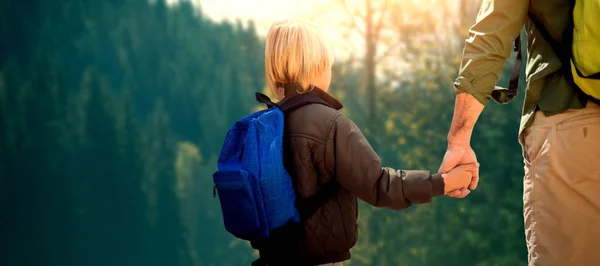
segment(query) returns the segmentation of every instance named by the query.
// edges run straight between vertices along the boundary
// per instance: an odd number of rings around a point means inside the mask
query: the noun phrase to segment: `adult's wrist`
[[[453,133],[453,132],[449,133],[447,138],[448,146],[451,147],[459,147],[470,146],[471,132],[464,131],[466,132]]]
[[[477,102],[477,101],[472,95],[464,93],[459,93],[456,98],[453,119],[447,137],[448,145],[469,146],[472,133],[478,118],[483,109],[484,106]]]

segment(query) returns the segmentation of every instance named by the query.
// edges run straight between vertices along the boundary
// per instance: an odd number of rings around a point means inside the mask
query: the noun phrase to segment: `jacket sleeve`
[[[327,147],[332,151],[327,158],[332,161],[336,179],[341,186],[355,195],[362,200],[376,207],[385,207],[396,210],[406,209],[413,204],[431,203],[432,197],[444,194],[444,182],[440,174],[431,175],[428,171],[410,171],[396,170],[381,166],[381,160],[357,126],[349,119],[343,115],[339,115],[334,121],[329,136]]]
[[[501,74],[505,61],[510,55],[513,42],[519,34],[527,17],[529,1],[519,0],[483,0],[482,4],[475,23],[469,30],[469,37],[465,42],[461,64],[458,76],[454,84],[455,91],[458,93],[462,92],[471,94],[481,103],[485,105],[492,97],[491,94]]]

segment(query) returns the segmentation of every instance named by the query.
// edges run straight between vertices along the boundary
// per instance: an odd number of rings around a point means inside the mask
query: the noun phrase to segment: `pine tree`
[[[134,115],[130,89],[126,86],[114,101],[115,126],[118,144],[115,148],[118,153],[117,165],[111,166],[119,170],[115,178],[114,192],[111,202],[116,205],[115,211],[116,221],[112,226],[115,231],[113,242],[118,243],[112,256],[119,258],[118,265],[131,265],[144,264],[143,241],[148,231],[148,226],[146,215],[147,201],[142,189],[142,171],[140,159],[140,141],[138,137],[140,133],[139,123]]]
[[[109,108],[112,103],[106,81],[94,69],[90,68],[84,73],[82,89],[78,95],[80,119],[77,123],[79,130],[79,146],[75,153],[72,181],[75,191],[73,201],[75,216],[72,220],[73,224],[73,237],[70,241],[71,247],[76,251],[75,264],[82,263],[86,265],[115,265],[115,260],[120,259],[110,255],[120,248],[117,241],[121,236],[116,236],[112,226],[119,220],[117,209],[122,208],[128,208],[127,203],[113,201],[115,191],[115,187],[118,183],[119,171],[116,167],[119,163],[119,157],[117,135],[115,131],[115,120]],[[95,248],[90,248],[86,245],[93,240]]]
[[[150,232],[148,242],[148,248],[149,264],[154,265],[188,265],[190,261],[181,221],[180,206],[176,195],[175,162],[176,148],[173,136],[170,130],[170,119],[162,101],[158,99],[155,104],[153,113],[148,117],[143,134],[144,149],[143,153],[145,184],[146,192],[149,198],[150,206],[149,220],[150,226]]]

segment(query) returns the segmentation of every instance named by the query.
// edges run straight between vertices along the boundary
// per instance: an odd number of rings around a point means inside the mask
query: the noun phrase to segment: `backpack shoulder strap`
[[[519,34],[514,42],[514,51],[517,52],[517,56],[510,79],[508,88],[497,87],[492,91],[491,95],[494,100],[499,103],[504,104],[509,102],[517,95],[518,89],[519,78],[522,65],[521,39]]]
[[[320,97],[316,95],[308,93],[298,95],[285,100],[283,102],[277,103],[272,102],[269,97],[261,93],[256,93],[255,95],[258,102],[265,104],[269,108],[277,107],[285,114],[289,113],[303,106],[310,104],[321,104],[333,108],[332,106]],[[298,201],[297,206],[302,220],[305,220],[309,218],[319,209],[322,204],[336,194],[337,190],[339,189],[339,185],[335,182],[329,182],[322,185],[319,191],[315,195]]]
[[[514,44],[514,51],[518,53],[517,54],[515,63],[510,79],[508,88],[507,95],[510,99],[514,98],[517,94],[518,89],[518,85],[520,73],[522,66],[522,61],[521,40],[520,35],[515,39]]]
[[[545,27],[539,20],[536,15],[529,11],[527,15],[530,20],[534,25],[543,38],[550,46],[562,64],[562,70],[569,81],[572,81],[570,66],[571,49],[570,49],[572,41],[573,27],[572,23],[566,26],[563,32],[563,41],[559,43],[550,34]],[[508,100],[512,100],[517,94],[520,73],[522,66],[521,34],[519,34],[514,42],[514,51],[518,52],[509,83],[508,89],[506,91],[505,96],[508,97]],[[492,95],[499,100],[501,92],[496,92],[497,96],[493,91]],[[572,21],[572,15],[570,15],[569,21]],[[573,0],[571,5],[574,5]]]
[[[321,104],[333,108],[330,104],[318,96],[313,94],[307,93],[298,95],[285,100],[279,103],[274,103],[269,97],[264,94],[256,92],[255,95],[257,101],[264,104],[269,108],[277,107],[281,109],[282,112],[287,113],[291,112],[296,109],[309,104]]]
[[[268,109],[269,108],[276,107],[277,105],[276,103],[272,102],[270,98],[266,95],[262,93],[256,92],[255,95],[257,101],[266,105]]]
[[[311,217],[322,205],[326,201],[335,196],[339,186],[336,182],[329,182],[321,185],[318,192],[314,195],[310,197],[297,201],[297,207],[300,213],[301,220],[305,221]],[[316,95],[308,93],[301,94],[288,99],[279,105],[279,108],[286,114],[291,112],[303,106],[311,104],[321,104],[333,108],[332,106],[320,97]]]
[[[568,14],[569,18],[568,19],[569,23],[564,27],[562,35],[562,41],[560,42],[555,39],[541,22],[535,14],[530,11],[528,13],[528,17],[535,26],[538,31],[542,36],[544,40],[548,43],[553,51],[559,59],[564,65],[570,65],[569,61],[571,57],[572,52],[571,47],[573,35],[573,26],[574,28],[572,11],[573,11],[574,2],[572,2],[572,6]],[[569,71],[570,74],[570,68]]]

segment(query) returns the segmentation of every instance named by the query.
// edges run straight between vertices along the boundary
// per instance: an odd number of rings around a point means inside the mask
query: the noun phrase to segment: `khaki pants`
[[[547,117],[540,112],[536,113],[532,126],[525,130],[519,139],[522,145],[525,164],[524,191],[523,195],[525,227],[529,266],[600,266],[600,106],[590,102],[585,109],[569,111],[558,115]]]

